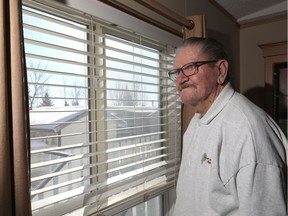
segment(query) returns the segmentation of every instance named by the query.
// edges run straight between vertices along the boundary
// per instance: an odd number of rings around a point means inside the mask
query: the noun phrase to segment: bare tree
[[[130,90],[127,83],[126,85],[118,83],[117,83],[116,87],[117,91],[109,91],[109,94],[110,96],[113,100],[113,105],[116,106],[145,106],[145,103],[143,102],[143,98],[141,94],[142,93],[136,92],[136,93]],[[136,91],[138,91],[142,90],[141,87],[142,86],[136,85],[135,87]]]
[[[29,109],[31,109],[32,110],[36,103],[36,107],[38,98],[42,96],[44,92],[48,92],[48,89],[42,84],[45,84],[48,80],[51,77],[46,73],[42,72],[38,72],[39,69],[45,70],[46,66],[42,66],[41,62],[35,63],[32,61],[30,61],[28,62],[29,68],[37,69],[37,71],[30,70],[30,72],[28,69],[28,80],[29,84],[28,88],[29,94]]]
[[[67,92],[66,86],[67,82],[65,81],[67,81],[66,77],[64,78],[64,75],[62,79],[63,79],[62,81],[64,88],[64,104],[65,108],[67,106],[69,106],[69,104],[66,97],[67,96],[66,92]]]
[[[77,80],[76,81],[75,79],[74,84],[72,89],[70,89],[71,105],[74,106],[79,106],[80,104],[81,97],[85,96],[85,90],[83,88],[79,87],[79,81],[81,85],[81,81]],[[78,83],[78,87],[77,85]]]

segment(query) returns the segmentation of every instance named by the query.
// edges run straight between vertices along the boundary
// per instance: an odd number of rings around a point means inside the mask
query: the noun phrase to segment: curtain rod
[[[98,0],[113,7],[133,16],[153,25],[180,37],[183,37],[182,29],[179,29],[179,31],[175,30],[175,29],[160,22],[159,21],[147,16],[139,11],[136,10],[116,0]],[[191,20],[187,20],[183,17],[180,16],[173,11],[169,10],[168,8],[153,0],[136,0],[134,1],[145,7],[157,13],[173,22],[177,24],[185,27],[186,29],[191,30],[194,28],[194,22]]]
[[[176,13],[163,5],[154,0],[134,0],[138,3],[152,10],[157,13],[162,15],[164,17],[177,24],[182,25],[189,30],[192,30],[194,27],[194,23],[192,20],[188,20],[181,16]]]

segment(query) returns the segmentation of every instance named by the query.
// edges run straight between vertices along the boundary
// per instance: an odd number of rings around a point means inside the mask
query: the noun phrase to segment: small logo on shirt
[[[202,156],[201,163],[202,165],[205,161],[205,163],[211,164],[211,160],[212,159],[208,158],[206,153],[205,152]]]

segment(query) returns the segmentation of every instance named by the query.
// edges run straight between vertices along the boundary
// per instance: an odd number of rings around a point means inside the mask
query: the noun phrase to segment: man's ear
[[[228,74],[228,62],[225,60],[220,60],[218,67],[218,76],[217,80],[218,84],[222,85],[225,81],[226,78]]]

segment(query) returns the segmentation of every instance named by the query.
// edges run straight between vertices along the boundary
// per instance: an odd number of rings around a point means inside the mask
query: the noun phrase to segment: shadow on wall
[[[264,110],[265,108],[265,88],[263,87],[254,87],[256,88],[252,88],[248,90],[243,93],[248,99],[258,106]]]
[[[246,97],[261,108],[272,117],[275,121],[280,127],[286,136],[287,138],[287,125],[288,127],[287,120],[287,95],[280,94],[282,93],[277,93],[272,85],[266,84],[265,87],[260,87],[252,88],[243,93]]]
[[[217,40],[224,45],[228,53],[229,69],[229,76],[234,89],[237,91],[241,90],[240,89],[240,83],[239,64],[239,53],[238,53],[240,49],[239,47],[239,43],[235,43],[235,40],[231,39],[231,37],[227,34],[217,31],[211,29],[207,29],[208,36]]]

